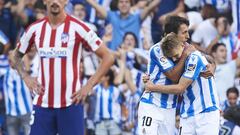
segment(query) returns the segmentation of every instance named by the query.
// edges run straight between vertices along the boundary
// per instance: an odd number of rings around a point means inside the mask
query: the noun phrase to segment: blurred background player
[[[238,106],[234,106],[227,108],[223,116],[225,118],[221,120],[220,126],[220,130],[219,135],[238,135],[240,132],[240,107]]]

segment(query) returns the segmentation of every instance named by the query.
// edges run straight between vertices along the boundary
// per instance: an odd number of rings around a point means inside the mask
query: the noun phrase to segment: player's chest
[[[57,32],[51,31],[51,33],[44,33],[47,35],[42,35],[41,33],[37,35],[36,34],[35,43],[39,53],[39,56],[45,58],[61,58],[70,56],[73,50],[74,50],[74,46],[76,46],[80,44],[79,40],[76,39],[75,35],[70,33],[61,32],[55,31]]]

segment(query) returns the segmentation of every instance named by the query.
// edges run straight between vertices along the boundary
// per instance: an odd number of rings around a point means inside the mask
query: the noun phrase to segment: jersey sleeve
[[[185,69],[183,75],[183,77],[193,80],[196,80],[199,76],[202,71],[205,70],[206,66],[202,61],[199,56],[195,55],[190,55],[185,64]]]
[[[150,52],[150,62],[151,62],[158,65],[158,66],[162,72],[166,72],[174,67],[174,65],[172,61],[167,58],[160,52],[160,48],[153,48]]]
[[[31,27],[26,31],[25,31],[21,37],[19,43],[18,41],[17,46],[20,52],[25,54],[34,43],[35,41],[35,34],[34,29],[35,28]]]
[[[76,21],[76,31],[78,34],[80,38],[84,38],[79,40],[84,40],[82,41],[83,47],[87,50],[96,51],[100,46],[102,43],[102,41],[93,30],[88,27],[84,22],[80,21]]]

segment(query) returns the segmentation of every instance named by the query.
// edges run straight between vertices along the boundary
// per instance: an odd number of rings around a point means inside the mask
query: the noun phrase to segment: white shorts
[[[155,105],[151,104],[143,103],[145,102],[140,102],[138,110],[138,134],[141,135],[174,135],[175,127],[175,116],[176,110],[175,108],[167,109],[160,108]]]
[[[121,134],[121,130],[120,128],[114,120],[106,120],[101,122],[97,124],[96,123],[96,127],[95,134],[98,135],[107,135],[109,133],[111,135],[117,135]]]
[[[191,117],[185,118],[180,118],[180,124],[181,134],[179,132],[179,135],[217,135],[219,134],[220,122],[220,114],[219,110],[210,112],[202,113],[201,113]]]

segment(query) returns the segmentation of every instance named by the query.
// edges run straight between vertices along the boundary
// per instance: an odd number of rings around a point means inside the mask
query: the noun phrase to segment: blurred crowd
[[[239,97],[240,81],[240,57],[239,53],[240,45],[240,0],[70,0],[66,6],[66,11],[70,14],[83,21],[100,36],[105,44],[111,49],[115,56],[115,62],[111,69],[101,80],[99,84],[94,88],[93,93],[86,99],[85,108],[86,131],[87,135],[96,135],[104,129],[109,129],[107,134],[114,135],[122,134],[125,135],[137,135],[137,112],[138,102],[144,89],[142,77],[147,71],[148,55],[149,48],[154,44],[160,41],[164,35],[163,31],[164,25],[170,16],[180,16],[189,19],[189,33],[190,37],[188,42],[203,52],[212,56],[216,64],[215,76],[216,85],[220,99],[223,121],[230,121],[240,129],[240,116],[230,115],[240,113],[240,109],[232,108],[240,105]],[[32,106],[31,99],[34,94],[30,92],[16,72],[11,66],[11,62],[9,59],[11,51],[16,45],[19,38],[31,23],[46,16],[46,12],[43,0],[0,0],[0,96],[0,120],[1,134],[13,134],[15,129],[23,133],[29,128]],[[98,57],[89,50],[85,49],[83,53],[83,57],[81,70],[82,84],[95,72],[99,63]],[[37,76],[38,68],[38,59],[35,48],[32,48],[31,52],[24,57],[24,65],[32,76]],[[104,125],[101,121],[107,121]],[[176,121],[179,120],[177,115]]]

